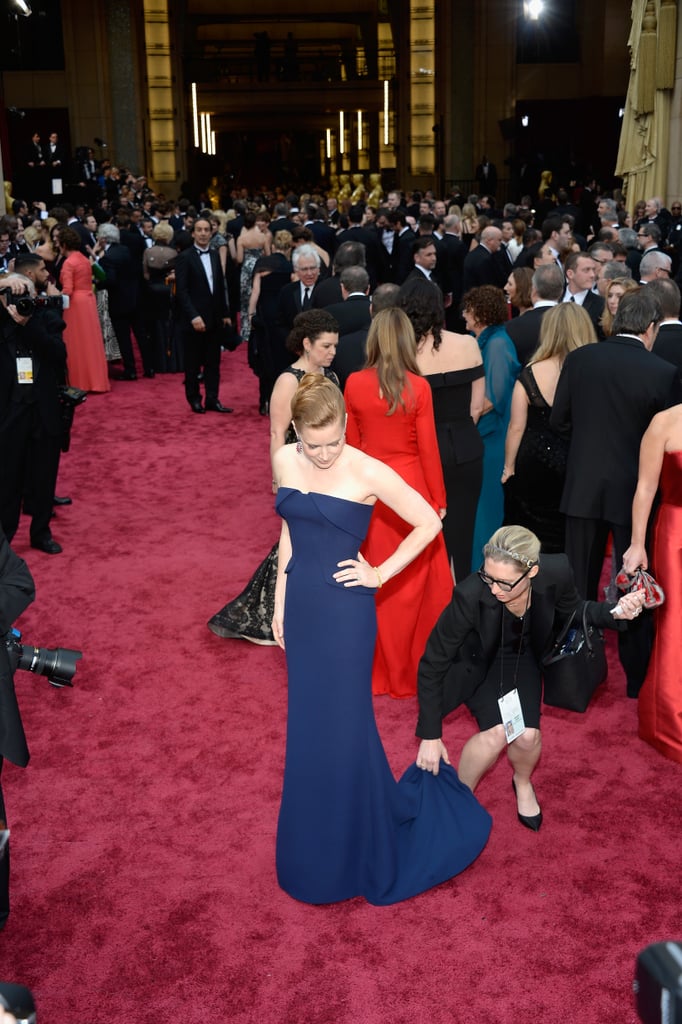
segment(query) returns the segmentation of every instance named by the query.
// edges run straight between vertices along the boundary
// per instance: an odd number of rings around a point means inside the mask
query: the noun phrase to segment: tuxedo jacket
[[[383,246],[379,241],[375,232],[369,229],[358,226],[351,226],[336,237],[337,247],[347,241],[358,241],[365,245],[366,268],[370,278],[370,287],[372,291],[376,288],[377,284],[385,282],[388,278],[388,255]]]
[[[368,329],[371,321],[370,302],[369,296],[354,295],[339,303],[334,303],[326,307],[327,311],[336,319],[339,325],[339,337],[362,329]]]
[[[333,275],[323,280],[319,280],[313,291],[312,300],[312,304],[313,308],[327,308],[333,304],[338,304],[343,302],[343,295],[341,291],[340,279],[340,275]]]
[[[529,310],[505,324],[505,328],[515,347],[519,361],[522,366],[527,364],[537,348],[539,343],[540,331],[544,315],[551,306],[543,306]]]
[[[583,302],[583,307],[590,317],[599,337],[603,337],[600,321],[604,306],[604,298],[589,290]]]
[[[56,146],[54,152],[51,149],[49,142],[43,148],[47,164],[55,171],[58,177],[66,174],[66,154],[63,147],[59,142]]]
[[[127,247],[120,243],[112,243],[98,261],[106,274],[105,285],[108,293],[109,309],[113,318],[129,316],[133,313],[137,306],[139,290],[138,270]]]
[[[647,350],[642,342],[632,337],[614,336],[571,352],[566,358],[557,387],[550,419],[551,427],[570,436],[565,482],[560,509],[566,515],[599,520],[626,526],[630,524],[632,502],[637,482],[640,441],[653,416],[680,401],[680,385],[676,368]]]
[[[13,552],[4,536],[0,530],[0,632],[4,634],[11,629],[15,621],[34,599],[35,591],[33,579],[25,563]],[[23,767],[29,762],[29,753],[14,688],[13,675],[4,642],[0,647],[0,758],[6,758],[16,765]]]
[[[485,678],[499,648],[501,634],[503,606],[474,572],[454,588],[452,598],[440,616],[430,636],[419,664],[417,686],[419,713],[416,735],[424,740],[441,737],[442,719],[454,709],[467,701]],[[597,626],[624,629],[624,623],[614,620],[610,613],[612,605],[582,600],[576,588],[572,570],[565,554],[541,555],[538,574],[533,578],[529,639],[531,648],[539,663],[551,651],[554,640],[574,612],[580,617],[585,606],[588,621]]]
[[[277,308],[276,322],[280,329],[288,333],[292,328],[294,319],[302,310],[301,287],[298,280],[284,286],[279,293]],[[311,308],[315,307],[316,284],[310,294]]]
[[[483,285],[492,285],[503,288],[511,269],[511,263],[505,274],[501,263],[494,254],[481,245],[477,247],[467,253],[464,261],[463,272],[463,290],[465,294],[469,289]]]
[[[207,330],[213,330],[223,327],[222,320],[229,317],[224,277],[218,250],[209,250],[213,279],[213,290],[211,291],[202,262],[206,257],[201,257],[193,245],[178,255],[175,264],[176,302],[180,315],[180,326],[186,330],[191,329],[191,321],[197,317],[202,317]]]
[[[681,381],[682,383],[682,325],[670,323],[661,325],[652,349],[655,355],[676,366]]]
[[[400,235],[396,233],[390,262],[391,268],[391,282],[402,285],[414,266],[412,247],[417,235],[409,228]]]

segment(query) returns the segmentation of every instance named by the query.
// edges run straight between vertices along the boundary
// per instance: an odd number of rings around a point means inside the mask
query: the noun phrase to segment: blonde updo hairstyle
[[[540,551],[540,542],[537,536],[525,527],[514,525],[500,527],[483,547],[483,558],[509,565],[521,566],[524,570],[530,568],[538,563]]]
[[[297,434],[304,428],[317,429],[326,427],[338,422],[345,423],[346,409],[342,393],[338,386],[321,374],[307,373],[302,377],[291,403],[292,418]]]

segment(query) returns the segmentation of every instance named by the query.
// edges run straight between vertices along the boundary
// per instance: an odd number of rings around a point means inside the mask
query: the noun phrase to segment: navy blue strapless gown
[[[287,571],[284,631],[288,672],[288,715],[285,771],[277,837],[277,872],[280,886],[291,896],[306,903],[325,904],[363,895],[371,904],[386,905],[406,899],[448,879],[465,869],[483,850],[491,828],[491,818],[451,767],[444,766],[436,777],[411,765],[398,783],[394,780],[377,729],[372,706],[371,678],[376,628],[374,589],[344,587],[333,580],[338,561],[356,557],[369,525],[373,507],[319,493],[305,493],[284,487],[278,491],[276,508],[289,525],[293,552]]]

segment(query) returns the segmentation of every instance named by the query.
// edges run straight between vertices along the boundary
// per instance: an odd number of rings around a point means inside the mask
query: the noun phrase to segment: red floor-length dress
[[[639,696],[639,736],[669,758],[682,764],[682,678],[680,670],[680,652],[682,648],[682,451],[664,453],[660,482],[661,504],[658,510],[653,534],[652,565],[657,579],[663,587],[666,598],[665,602],[656,612],[656,634],[647,675]]]
[[[92,272],[89,260],[80,252],[71,252],[61,267],[61,281],[63,293],[69,296],[70,305],[63,315],[67,326],[63,336],[67,351],[67,363],[69,382],[72,386],[91,392],[106,392],[110,390],[110,384],[102,334],[97,309],[96,301],[92,288]]]
[[[435,429],[431,390],[426,380],[410,373],[404,394],[406,409],[399,405],[393,415],[387,416],[388,404],[380,395],[377,374],[372,368],[349,375],[344,394],[348,410],[347,442],[387,464],[424,497],[435,510],[446,507],[445,489]],[[397,698],[412,697],[416,692],[417,667],[430,633],[443,609],[451,598],[453,583],[442,533],[403,571],[378,590],[376,597],[378,632],[374,659],[372,687],[374,694],[388,694]],[[391,555],[412,528],[381,502],[377,501],[362,552],[372,566],[379,564]]]

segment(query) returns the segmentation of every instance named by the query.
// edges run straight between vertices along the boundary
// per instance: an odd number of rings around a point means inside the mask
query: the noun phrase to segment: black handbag
[[[545,704],[577,712],[585,712],[595,691],[607,676],[607,663],[603,637],[598,628],[587,623],[586,610],[584,605],[581,622],[576,622],[574,613],[556,639],[551,653],[543,659],[544,692],[543,699]]]

